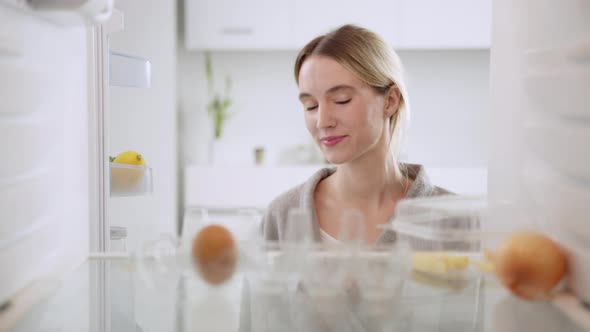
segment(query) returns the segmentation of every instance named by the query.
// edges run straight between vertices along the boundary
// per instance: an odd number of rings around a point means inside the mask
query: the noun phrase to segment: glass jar
[[[111,327],[111,331],[115,332],[132,331],[136,331],[133,275],[130,268],[131,264],[129,258],[124,257],[120,258],[111,258],[110,271]],[[112,226],[110,229],[110,251],[113,253],[127,253],[126,245],[127,229],[123,227]]]

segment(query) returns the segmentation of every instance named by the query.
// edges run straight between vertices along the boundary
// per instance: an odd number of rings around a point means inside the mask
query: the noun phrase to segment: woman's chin
[[[345,163],[349,161],[351,159],[349,157],[334,154],[332,155],[325,155],[325,158],[328,162],[329,163],[333,165],[340,165]]]

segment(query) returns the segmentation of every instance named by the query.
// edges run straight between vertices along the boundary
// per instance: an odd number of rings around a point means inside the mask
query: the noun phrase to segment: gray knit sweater
[[[323,168],[318,171],[305,182],[282,194],[272,201],[266,213],[263,218],[261,225],[264,239],[274,241],[283,241],[287,227],[287,219],[288,211],[293,208],[298,208],[303,210],[308,213],[311,217],[309,221],[313,232],[314,240],[320,241],[321,237],[319,224],[314,203],[314,192],[319,182],[335,172],[336,168]],[[406,176],[410,178],[413,182],[406,195],[406,198],[422,197],[449,194],[450,192],[441,188],[434,186],[430,181],[425,171],[423,166],[414,164],[404,164],[402,168]],[[395,234],[391,229],[383,232],[377,240],[377,244],[386,244],[394,242],[396,238]]]

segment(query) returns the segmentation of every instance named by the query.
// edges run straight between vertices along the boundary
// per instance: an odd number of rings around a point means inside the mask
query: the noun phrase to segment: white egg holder
[[[229,288],[240,294],[239,305],[241,331],[308,331],[321,326],[328,326],[337,331],[344,331],[347,326],[357,327],[356,331],[380,331],[411,330],[412,324],[422,325],[426,321],[434,326],[456,324],[461,327],[471,327],[481,309],[482,301],[481,292],[483,285],[480,278],[466,280],[461,288],[436,287],[416,283],[411,273],[411,251],[397,245],[356,247],[345,245],[308,243],[238,242],[238,260],[234,277],[221,287],[209,285],[200,277],[191,260],[190,251],[171,235],[146,243],[139,252],[131,256],[139,274],[139,279],[150,288],[159,292],[176,290],[182,299],[178,307],[191,324],[194,312],[191,305],[211,300],[207,294]],[[177,289],[179,279],[191,285],[191,289]],[[184,310],[191,310],[188,316]]]
[[[148,195],[153,192],[153,188],[152,169],[147,166],[139,166],[110,162],[109,164],[110,192],[110,197],[118,197],[139,196]]]
[[[403,288],[409,265],[404,256],[398,255],[393,251],[372,252],[368,251],[348,252],[340,250],[295,247],[283,247],[277,251],[262,251],[255,269],[245,272],[245,287],[242,299],[244,304],[241,324],[248,327],[252,331],[271,330],[294,331],[308,331],[321,326],[329,326],[332,330],[341,331],[347,326],[355,326],[357,331],[374,330],[385,330],[390,326],[401,322],[396,313],[403,311],[398,309],[403,305]]]
[[[245,286],[242,296],[242,326],[249,326],[244,331],[276,330],[287,331],[307,331],[322,326],[328,326],[331,330],[342,331],[353,326],[355,331],[381,331],[412,330],[412,324],[422,325],[426,320],[436,326],[450,324],[466,327],[473,323],[480,300],[478,290],[480,285],[477,279],[468,280],[461,290],[442,287],[423,286],[416,283],[411,271],[411,249],[396,245],[379,247],[363,246],[355,248],[340,244],[316,244],[305,246],[290,246],[280,242],[277,248],[268,248],[256,254],[252,253],[255,268],[245,272]],[[446,305],[456,301],[457,306]]]

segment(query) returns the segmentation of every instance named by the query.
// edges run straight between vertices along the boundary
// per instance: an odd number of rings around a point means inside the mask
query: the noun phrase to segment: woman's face
[[[385,95],[381,95],[373,88],[364,82],[333,59],[325,56],[312,56],[304,61],[299,74],[299,98],[304,108],[306,125],[309,132],[321,148],[327,160],[333,164],[341,164],[355,160],[369,151],[377,149],[387,145],[387,122],[392,113],[393,106]]]

